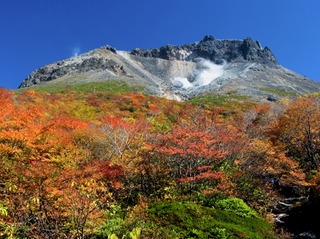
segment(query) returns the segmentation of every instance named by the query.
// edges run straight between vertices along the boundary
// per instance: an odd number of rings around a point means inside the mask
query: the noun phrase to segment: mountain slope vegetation
[[[320,195],[319,163],[320,121],[319,94],[310,95],[291,100],[287,98],[266,104],[243,97],[234,92],[224,95],[196,97],[187,103],[146,95],[124,83],[120,86],[114,82],[95,84],[88,83],[70,86],[12,91],[0,89],[0,238],[280,238],[290,237],[290,231],[278,224],[280,214],[279,203],[286,198],[294,196],[301,198]],[[299,207],[300,200],[294,207]]]

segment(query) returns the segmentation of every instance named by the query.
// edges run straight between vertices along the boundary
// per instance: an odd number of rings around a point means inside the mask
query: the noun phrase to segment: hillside
[[[102,47],[72,58],[47,65],[32,72],[21,84],[20,88],[35,86],[47,82],[68,85],[86,82],[94,82],[121,79],[131,86],[143,87],[145,93],[170,99],[186,100],[196,96],[210,94],[223,94],[230,91],[235,91],[239,94],[265,101],[272,101],[280,99],[285,96],[294,97],[318,91],[320,84],[295,73],[283,67],[277,62],[276,58],[269,48],[262,48],[260,43],[249,38],[242,40],[218,40],[210,36],[206,36],[200,42],[178,46],[167,45],[156,49],[135,49],[130,52],[121,51],[109,46]]]
[[[320,238],[318,223],[320,192],[320,106],[319,83],[297,74],[281,66],[270,49],[249,38],[242,40],[219,40],[207,35],[202,41],[180,46],[168,46],[152,49],[135,49],[130,52],[120,51],[108,46],[93,50],[78,56],[44,66],[32,72],[16,91],[0,90],[0,238],[88,238],[92,239],[113,238],[150,239],[189,238],[221,238],[225,239],[242,238]]]
[[[48,87],[44,85],[31,90],[8,91],[0,89],[0,164],[0,237],[5,238],[207,238],[291,238],[299,235],[320,236],[316,218],[319,212],[317,202],[320,194],[319,179],[319,135],[320,111],[318,94],[302,97],[295,100],[285,99],[265,104],[234,92],[223,95],[211,95],[204,97],[195,97],[191,102],[180,102],[133,92],[131,87],[123,81],[104,81],[99,83],[85,83],[68,86]]]

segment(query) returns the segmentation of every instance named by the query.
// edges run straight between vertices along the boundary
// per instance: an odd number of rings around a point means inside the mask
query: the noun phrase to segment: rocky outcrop
[[[273,65],[278,65],[277,60],[268,47],[262,48],[259,42],[255,41],[250,38],[247,38],[243,40],[218,40],[211,36],[205,36],[200,42],[181,46],[174,46],[168,45],[160,48],[144,50],[136,48],[130,53],[137,56],[159,58],[169,60],[181,60],[192,61],[196,58],[203,58],[219,64],[224,61],[231,62],[240,62],[244,63],[251,62]]]
[[[76,74],[88,72],[93,71],[97,72],[100,71],[109,71],[109,72],[119,76],[122,75],[126,75],[126,73],[121,65],[120,65],[109,57],[105,57],[104,54],[116,54],[116,49],[109,46],[105,46],[96,50],[83,54],[79,56],[68,59],[44,66],[32,72],[22,83],[19,88],[27,87],[44,82],[54,80],[70,74]]]

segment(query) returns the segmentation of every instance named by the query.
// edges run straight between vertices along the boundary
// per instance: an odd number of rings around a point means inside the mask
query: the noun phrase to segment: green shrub
[[[118,235],[122,235],[128,232],[124,225],[125,223],[125,219],[124,221],[125,216],[123,211],[119,205],[115,204],[112,205],[111,205],[109,210],[105,211],[105,214],[107,219],[105,223],[104,223],[100,226],[95,234],[97,239],[98,238],[107,238],[111,236],[113,234]]]
[[[217,227],[211,230],[209,234],[209,238],[222,239],[230,239],[231,237],[231,235],[227,232],[225,228],[221,228]]]
[[[215,205],[217,209],[223,210],[225,211],[232,212],[241,217],[258,217],[258,214],[245,203],[242,199],[232,197],[230,198],[224,199],[217,202],[216,203]]]
[[[201,239],[210,238],[219,238],[223,239],[236,238],[276,238],[272,230],[272,226],[266,222],[256,214],[256,212],[250,208],[240,199],[234,198],[219,200],[216,204],[218,208],[207,207],[191,202],[172,201],[168,202],[156,202],[150,205],[147,211],[151,221],[158,225],[158,231],[162,230],[164,236],[158,238],[185,238],[197,238]],[[174,231],[174,236],[172,234]]]

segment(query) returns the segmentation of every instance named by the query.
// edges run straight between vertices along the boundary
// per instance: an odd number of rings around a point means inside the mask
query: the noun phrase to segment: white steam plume
[[[78,56],[81,51],[80,47],[78,46],[77,46],[73,48],[72,52],[72,56]]]
[[[193,87],[197,87],[204,86],[208,85],[217,78],[223,75],[224,71],[223,69],[225,65],[225,62],[221,65],[214,64],[214,63],[208,60],[202,58],[198,58],[197,61],[197,67],[193,71],[191,74],[193,81],[191,81],[186,78],[180,77],[174,77],[172,81],[175,86],[181,88],[185,88],[185,89]]]
[[[188,88],[193,87],[193,84],[190,82],[189,81],[187,78],[181,77],[174,77],[172,81],[175,86],[179,88],[186,88],[184,89]]]

